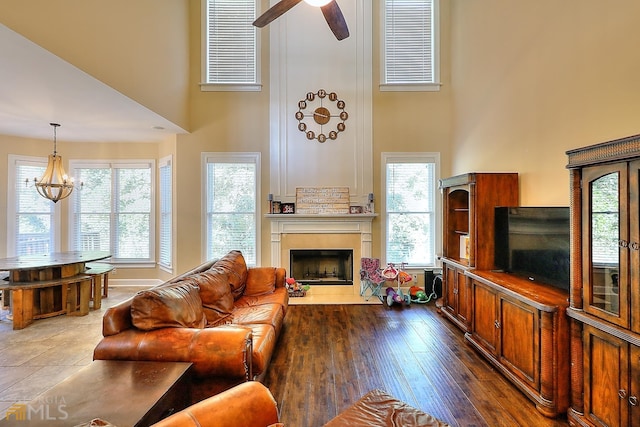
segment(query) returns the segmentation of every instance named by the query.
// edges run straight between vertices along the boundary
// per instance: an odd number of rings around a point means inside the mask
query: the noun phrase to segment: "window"
[[[205,246],[203,253],[205,260],[220,258],[231,250],[240,250],[243,254],[248,265],[253,266],[257,265],[259,241],[258,201],[260,153],[203,153],[203,165],[205,188],[204,201],[205,211],[204,215],[206,239],[203,239]]]
[[[155,161],[148,161],[116,161],[108,163],[88,163],[72,162],[73,173],[77,181],[83,182],[83,188],[72,195],[73,199],[70,217],[70,247],[74,250],[89,250],[110,251],[111,261],[117,263],[137,264],[146,267],[155,261],[155,238],[154,205],[151,198],[154,193],[154,179]]]
[[[44,254],[56,251],[59,244],[56,240],[56,204],[41,196],[36,190],[34,178],[41,177],[45,170],[47,163],[47,158],[34,158],[9,155],[9,188],[7,202],[9,225],[7,229],[7,255],[12,256],[39,254]]]
[[[437,216],[436,197],[436,178],[439,165],[439,155],[435,153],[383,153],[383,168],[385,172],[383,185],[385,198],[383,202],[385,206],[385,236],[386,262],[392,262],[398,264],[405,262],[408,267],[422,267],[435,265],[436,229]]]
[[[256,0],[203,0],[203,16],[205,21],[203,27],[203,63],[202,90],[230,90],[241,91],[260,90],[258,35],[257,29],[252,24],[256,17]]]
[[[160,211],[159,222],[159,265],[168,270],[172,269],[172,211],[172,159],[170,156],[160,160],[159,171],[159,207]]]
[[[438,39],[438,0],[382,0],[382,33],[381,90],[415,90],[430,91],[439,90]]]

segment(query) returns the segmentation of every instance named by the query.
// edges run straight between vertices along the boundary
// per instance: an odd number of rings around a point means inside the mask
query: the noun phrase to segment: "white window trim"
[[[207,164],[217,162],[254,163],[256,166],[256,182],[255,201],[256,211],[255,215],[256,245],[256,266],[261,266],[261,219],[260,215],[261,173],[261,152],[201,152],[201,180],[202,184],[201,203],[201,237],[201,262],[207,262],[207,215],[206,211],[207,201]]]
[[[16,184],[16,163],[21,162],[30,162],[46,166],[48,161],[47,157],[43,157],[25,156],[9,154],[7,171],[8,175],[7,184],[7,233],[6,252],[9,257],[16,255],[16,248],[15,243],[17,230],[15,221],[16,215],[16,198],[13,190]],[[54,235],[53,247],[56,252],[60,251],[60,243],[61,223],[60,219],[61,205],[56,203],[54,207],[53,219]],[[34,182],[30,181],[27,185],[32,186],[34,191],[37,191]]]
[[[201,83],[199,84],[201,92],[257,92],[262,91],[261,68],[261,31],[256,30],[256,82],[252,84],[233,84],[207,83],[207,64],[208,54],[207,33],[208,23],[207,0],[201,0],[201,75],[200,79]],[[256,13],[259,14],[261,4],[261,0],[256,0]]]
[[[114,168],[114,165],[119,168],[136,167],[142,166],[150,168],[151,190],[150,225],[150,259],[141,261],[137,260],[130,261],[116,260],[110,260],[110,263],[116,267],[125,268],[155,268],[156,264],[155,254],[157,249],[156,242],[156,234],[157,230],[156,225],[156,205],[155,201],[157,197],[156,178],[156,174],[152,172],[156,171],[156,163],[155,159],[142,159],[108,160],[105,159],[101,160],[71,160],[69,163],[69,170],[72,171],[78,168],[89,167],[97,167]],[[75,237],[74,232],[73,216],[72,207],[69,207],[68,229],[68,236],[69,242],[73,242]],[[75,197],[72,193],[71,197]],[[87,185],[90,183],[83,183]]]
[[[434,83],[407,84],[385,83],[386,79],[385,64],[385,17],[386,13],[384,1],[380,1],[380,59],[379,63],[380,69],[380,79],[379,90],[382,92],[415,92],[419,91],[428,92],[434,92],[439,91],[442,85],[440,78],[440,15],[439,0],[432,0],[433,16],[433,40],[433,65],[434,63],[433,75]]]
[[[380,211],[385,217],[384,221],[381,221],[381,260],[387,260],[386,249],[387,228],[386,211],[387,207],[386,198],[387,193],[386,180],[386,165],[389,163],[424,163],[431,162],[435,164],[434,179],[434,185],[440,178],[440,152],[381,152],[381,204]],[[436,187],[434,190],[435,203],[434,207],[435,211],[434,244],[434,252],[435,256],[434,265],[418,266],[411,266],[412,269],[437,267],[439,256],[442,252],[442,198],[437,196],[439,193]]]
[[[160,159],[158,163],[158,187],[157,191],[158,197],[158,203],[161,203],[162,192],[160,178],[161,168],[169,165],[171,173],[171,221],[170,265],[162,264],[160,257],[160,244],[161,240],[160,238],[161,228],[158,229],[158,262],[157,264],[160,269],[169,273],[173,273],[173,267],[175,264],[175,207],[175,198],[173,195],[173,191],[175,187],[175,175],[173,165],[173,156],[169,155]],[[158,206],[158,215],[162,216],[162,211],[160,205]],[[161,217],[158,220],[158,225],[161,226]]]

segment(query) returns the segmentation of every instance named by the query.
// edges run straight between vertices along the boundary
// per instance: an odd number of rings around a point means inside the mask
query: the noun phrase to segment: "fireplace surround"
[[[361,257],[370,257],[372,248],[372,221],[378,214],[313,215],[295,214],[268,214],[264,216],[270,221],[271,264],[286,268],[287,274],[291,276],[292,269],[290,264],[291,250],[299,250],[344,249],[353,251],[351,273],[352,285],[333,285],[312,286],[311,291],[312,295],[360,295],[359,265]]]

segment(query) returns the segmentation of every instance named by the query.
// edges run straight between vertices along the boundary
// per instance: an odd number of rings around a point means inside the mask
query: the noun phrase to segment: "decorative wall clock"
[[[325,90],[321,89],[316,92],[307,92],[305,99],[298,101],[298,110],[294,116],[299,122],[298,129],[306,134],[307,139],[311,140],[316,139],[322,144],[328,139],[335,140],[340,132],[344,131],[346,127],[345,122],[348,118],[348,114],[345,110],[345,102],[339,99],[335,92],[327,93]],[[309,129],[307,122],[311,124],[310,117],[320,127],[320,131],[316,135],[316,132]],[[335,127],[328,131],[328,135],[324,133],[324,126],[331,126],[332,119],[336,123]]]

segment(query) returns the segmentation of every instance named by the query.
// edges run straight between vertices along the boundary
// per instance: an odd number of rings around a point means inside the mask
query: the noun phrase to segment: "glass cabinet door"
[[[584,308],[587,312],[624,327],[628,327],[628,308],[626,303],[628,290],[628,257],[629,237],[627,217],[627,204],[628,184],[626,166],[619,164],[583,169],[583,194],[587,197],[583,197],[585,217],[583,219],[583,236],[589,236],[584,239],[583,280],[583,292]]]

